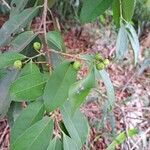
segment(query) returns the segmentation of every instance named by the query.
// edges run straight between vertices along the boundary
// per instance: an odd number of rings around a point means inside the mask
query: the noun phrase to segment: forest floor
[[[107,69],[114,87],[116,97],[115,106],[113,110],[114,120],[111,120],[109,115],[106,119],[104,123],[104,128],[101,127],[102,119],[102,110],[104,102],[107,101],[106,91],[103,82],[99,82],[98,91],[93,90],[90,95],[87,99],[87,101],[81,108],[82,111],[89,120],[90,128],[90,133],[85,146],[84,145],[83,150],[102,150],[106,149],[109,144],[113,141],[113,135],[117,135],[122,132],[131,129],[135,128],[139,131],[137,135],[130,139],[127,134],[127,139],[124,143],[116,147],[117,150],[150,150],[150,67],[140,73],[140,65],[145,58],[144,54],[150,47],[150,37],[149,32],[145,33],[140,42],[141,46],[139,60],[139,64],[135,67],[133,64],[133,55],[131,49],[124,59],[118,62],[112,60],[115,52],[116,34],[112,28],[108,25],[107,27],[98,27],[98,25],[92,24],[88,24],[83,27],[82,32],[80,28],[75,27],[63,33],[65,44],[67,48],[67,53],[84,54],[93,54],[99,51],[104,57],[109,58],[111,62]],[[5,118],[0,121],[0,150],[7,150],[7,146],[9,145],[9,127]],[[80,72],[81,77],[85,76],[87,72],[86,68],[83,68]]]
[[[135,67],[133,64],[133,55],[131,49],[123,60],[116,62],[112,61],[107,70],[109,74],[115,90],[116,99],[115,106],[113,110],[115,121],[110,123],[109,115],[102,130],[101,126],[102,120],[102,111],[104,102],[107,101],[106,91],[103,83],[101,81],[98,87],[99,91],[92,91],[90,96],[87,98],[88,102],[83,105],[82,109],[85,115],[88,119],[90,123],[91,130],[86,149],[95,150],[103,150],[113,141],[112,130],[117,134],[123,131],[127,131],[131,129],[135,128],[139,130],[139,134],[132,139],[128,137],[126,141],[115,149],[128,150],[142,150],[150,150],[150,87],[150,67],[145,70],[141,70],[141,64],[145,57],[145,53],[149,52],[150,44],[150,39],[149,32],[145,31],[144,35],[140,38],[140,47],[139,64]],[[97,25],[89,24],[84,27],[80,37],[77,37],[76,30],[73,29],[69,32],[67,34],[65,38],[66,43],[69,52],[74,52],[86,54],[90,54],[99,52],[105,57],[111,60],[113,57],[115,52],[116,34],[111,28],[110,26],[98,28]],[[86,72],[83,68],[83,75],[85,71]]]

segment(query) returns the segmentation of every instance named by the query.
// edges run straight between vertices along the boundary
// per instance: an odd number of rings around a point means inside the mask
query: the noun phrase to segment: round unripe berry
[[[104,65],[109,65],[110,62],[109,59],[106,59],[103,61]]]
[[[38,42],[34,42],[33,44],[33,48],[38,51],[41,49],[41,44]]]
[[[101,55],[98,53],[96,55],[95,53],[95,58],[98,62],[99,61],[103,59]]]
[[[21,69],[22,65],[22,62],[20,60],[16,60],[14,63],[14,65],[13,65],[15,69]]]
[[[96,64],[97,71],[98,70],[102,70],[106,67],[105,66],[103,63],[100,63]]]
[[[80,61],[75,61],[73,64],[73,68],[78,71],[81,67],[81,65]]]

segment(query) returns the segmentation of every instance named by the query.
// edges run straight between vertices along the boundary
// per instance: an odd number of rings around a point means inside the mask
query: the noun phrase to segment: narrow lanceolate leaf
[[[18,35],[10,44],[10,49],[13,51],[19,52],[26,48],[26,46],[28,46],[33,39],[39,34],[35,33],[31,32],[33,31],[27,31],[25,32],[24,32]]]
[[[1,118],[5,115],[6,115],[7,112],[11,102],[11,100],[9,96],[9,87],[11,84],[15,79],[17,77],[18,71],[12,70],[7,70],[5,74],[5,75],[0,78],[0,118]]]
[[[63,150],[63,145],[61,141],[59,141],[61,140],[55,137],[54,139],[50,141],[48,148],[45,150]]]
[[[63,133],[63,149],[66,150],[79,150],[79,149],[74,140],[69,137]]]
[[[42,119],[44,112],[44,105],[42,101],[37,101],[32,103],[25,109],[24,109],[16,120],[14,124],[12,129],[11,130],[11,137],[10,135],[11,144],[13,144],[22,133],[32,125],[38,121]]]
[[[40,122],[39,120],[38,122],[34,124],[19,136],[16,140],[11,146],[11,150],[44,150],[48,147],[49,141],[52,135],[53,126],[53,122],[52,121],[49,117],[47,117],[43,118]]]
[[[85,143],[86,139],[86,138],[88,134],[89,129],[87,120],[85,118],[82,113],[78,110],[73,114],[75,115],[71,115],[71,109],[69,101],[68,101],[62,106],[61,111],[61,112],[64,124],[70,136],[74,141],[77,145],[79,150],[80,148],[81,150],[82,145]]]
[[[112,115],[111,112],[112,108],[114,107],[115,101],[115,94],[113,86],[108,73],[104,70],[100,71],[99,72],[99,77],[100,81],[102,79],[104,83],[107,93],[107,100],[104,105],[102,111],[103,112],[102,115],[103,113],[102,118],[102,122],[101,126],[104,126],[107,115]],[[113,123],[111,126],[113,127]]]
[[[33,73],[35,74],[30,74],[20,77],[15,81],[14,81],[10,87],[10,95],[12,100],[15,101],[32,101],[39,97],[43,94],[43,90],[45,85],[45,81],[42,74],[40,73]]]
[[[70,62],[63,62],[62,64],[58,65],[52,74],[47,83],[45,88],[43,97],[45,106],[46,106],[47,111],[52,111],[58,107],[63,105],[63,103],[67,100],[68,96],[68,92],[71,85],[76,81],[76,77],[77,73]]]
[[[0,30],[0,46],[7,44],[11,39],[13,34],[14,36],[17,32],[18,34],[18,31],[22,30],[22,28],[26,27],[29,22],[32,21],[32,20],[36,15],[38,13],[39,7],[34,7],[36,8],[30,8],[26,9],[19,14],[12,17],[4,24]]]
[[[120,133],[113,141],[107,148],[106,150],[115,150],[115,147],[118,145],[122,144],[126,139],[127,138],[126,135],[125,131],[124,131]],[[135,136],[138,132],[137,129],[130,129],[126,132],[128,132],[128,136],[131,137]]]
[[[131,21],[134,11],[135,4],[135,0],[121,0],[122,11],[122,15],[125,20],[129,22]]]
[[[110,109],[114,106],[115,102],[115,94],[113,85],[111,81],[108,73],[104,70],[100,71],[99,72],[99,73],[103,81],[107,92],[108,102],[110,106]]]
[[[118,37],[117,36],[116,50],[116,58],[118,59],[122,59],[125,55],[127,51],[128,47],[128,37],[126,29],[124,25],[122,25],[119,30]]]
[[[130,42],[133,49],[134,55],[134,63],[136,64],[138,60],[139,50],[140,48],[138,36],[135,30],[131,24],[127,24],[126,28],[128,37]]]
[[[98,16],[102,15],[105,11],[106,10],[110,7],[113,1],[111,0],[87,0],[83,2],[83,6],[81,11],[80,18],[81,22],[84,23],[90,22],[97,18]]]
[[[121,9],[120,4],[120,0],[113,0],[112,6],[113,12],[113,18],[116,26],[119,27],[120,27],[120,18],[121,20],[120,15],[120,7]]]
[[[14,16],[12,15],[17,15],[18,14],[24,9],[26,5],[29,0],[12,0],[11,2],[11,6],[10,17]]]
[[[17,60],[21,60],[26,58],[27,57],[23,55],[16,52],[4,52],[6,53],[1,53],[0,56],[0,69],[5,68],[11,65],[13,65],[13,63]]]
[[[112,136],[114,137],[116,135],[115,130],[116,128],[115,127],[116,127],[116,120],[115,120],[115,115],[114,115],[114,112],[112,111],[108,113],[107,119],[108,118],[108,122],[109,122],[111,129]],[[103,118],[102,119],[103,119]],[[105,118],[104,118],[105,119]],[[104,121],[104,120],[103,121]]]
[[[95,84],[95,76],[93,68],[88,74],[87,77],[86,77],[80,81],[79,81],[71,86],[70,90],[69,91],[69,99],[71,106],[72,113],[75,112],[76,109],[80,107],[80,106],[85,100],[91,89],[94,88]]]

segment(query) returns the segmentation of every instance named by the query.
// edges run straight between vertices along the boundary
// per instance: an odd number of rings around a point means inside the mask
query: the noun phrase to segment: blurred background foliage
[[[76,23],[80,22],[79,21],[79,18],[78,20],[81,11],[82,3],[83,5],[83,0],[56,0],[56,2],[53,8],[54,12],[55,12],[61,16],[60,19],[63,21],[70,20]],[[137,0],[134,14],[133,19],[133,23],[137,26],[146,25],[148,28],[150,25],[150,0]],[[99,18],[101,23],[110,22],[111,19],[112,21],[112,14],[111,10],[107,10],[104,15],[100,16],[100,18]]]
[[[60,22],[65,23],[77,25],[80,24],[79,19],[80,14],[82,6],[84,0],[49,0],[49,7],[55,15],[59,18]],[[150,27],[150,0],[136,0],[136,5],[134,15],[132,20],[137,30],[140,29],[139,32],[142,32],[145,27],[148,28]],[[107,11],[103,15],[99,17],[99,22],[103,25],[107,24],[108,22],[111,23],[112,23],[112,14],[111,9]],[[9,10],[3,2],[3,0],[0,0],[0,14],[6,14],[10,11]],[[29,2],[26,7],[30,7],[33,6],[36,1],[36,0],[30,0],[30,4]],[[11,5],[11,1],[13,0],[4,0],[10,5]],[[43,0],[37,0],[37,3],[41,5]]]

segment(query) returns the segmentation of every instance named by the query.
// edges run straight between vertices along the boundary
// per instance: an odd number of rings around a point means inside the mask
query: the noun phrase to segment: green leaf
[[[121,0],[122,10],[122,15],[124,19],[128,22],[130,22],[132,18],[134,11],[135,4],[135,0]]]
[[[15,81],[14,81],[10,87],[10,95],[12,100],[15,101],[21,102],[22,101],[32,101],[39,97],[43,94],[43,90],[45,85],[45,81],[42,74],[40,73],[32,73],[34,74],[30,74],[20,77]]]
[[[53,128],[53,124],[52,120],[48,117],[46,117],[34,124],[18,137],[15,142],[11,145],[11,150],[44,150],[48,147],[49,141],[52,135]]]
[[[105,11],[106,10],[110,7],[113,1],[111,0],[87,0],[83,2],[83,5],[80,16],[80,19],[82,23],[85,23],[93,21],[97,17],[103,14]]]
[[[63,150],[63,145],[61,141],[59,141],[61,140],[55,137],[53,140],[51,140],[47,149],[48,150]]]
[[[72,139],[63,133],[63,146],[64,150],[79,150],[79,149],[73,139]]]
[[[122,25],[119,30],[118,37],[117,36],[116,50],[116,58],[118,59],[122,59],[125,55],[127,51],[128,47],[128,41],[129,43],[128,38],[128,37],[126,29],[124,25]]]
[[[71,63],[69,62],[63,62],[62,64],[58,65],[52,74],[47,83],[45,88],[43,97],[45,106],[46,106],[47,111],[52,111],[58,107],[63,105],[63,103],[67,100],[68,96],[68,92],[70,87],[76,80],[77,71],[73,68]]]
[[[49,32],[48,32],[46,37],[47,37],[48,44],[49,48],[59,51],[64,51],[64,47],[63,43],[64,43],[60,32],[56,31],[51,31]]]
[[[42,101],[37,101],[32,103],[28,106],[28,107],[24,109],[16,120],[10,133],[11,133],[10,139],[11,143],[12,145],[20,135],[27,129],[32,125],[38,121],[42,119],[44,112],[44,105]]]
[[[82,145],[85,144],[86,139],[88,134],[89,129],[87,120],[86,119],[83,115],[79,110],[76,111],[72,117],[71,113],[71,109],[69,101],[67,101],[61,108],[61,112],[64,124],[66,128],[69,133],[70,136],[74,141],[77,145],[79,150],[80,148],[81,150]]]
[[[13,65],[13,63],[17,60],[21,60],[26,58],[27,57],[23,55],[16,52],[4,52],[6,53],[1,53],[0,56],[0,69],[5,68],[11,65]]]
[[[59,126],[61,130],[62,131],[68,136],[70,136],[65,126],[63,121],[60,121],[59,124]]]
[[[113,12],[113,18],[116,26],[119,27],[120,27],[120,0],[113,0],[112,6]]]
[[[7,118],[10,129],[12,128],[15,121],[18,117],[23,109],[22,104],[17,102],[11,102],[9,109],[7,113]]]
[[[61,33],[57,31],[50,31],[52,32],[48,32],[47,35],[48,47],[51,49],[53,49],[57,51],[65,51],[64,42],[62,38]],[[57,54],[53,52],[51,52],[51,59],[53,68],[54,68],[59,64],[61,63],[62,59],[60,55],[61,54]]]
[[[100,71],[99,72],[99,73],[104,83],[107,93],[108,100],[109,104],[111,107],[112,108],[114,106],[115,102],[115,94],[113,85],[111,81],[108,73],[104,70]]]
[[[6,76],[6,70],[4,69],[0,69],[0,79],[4,77],[5,74]]]
[[[9,87],[11,84],[11,82],[13,82],[17,76],[18,72],[19,71],[11,70],[7,70],[5,74],[0,80],[0,118],[4,117],[5,116],[7,112],[9,107],[10,107],[11,100],[9,96]]]
[[[30,74],[33,74],[38,73],[36,74],[40,73],[40,71],[36,64],[35,64],[31,61],[25,65],[21,71],[19,75],[20,77],[23,76]]]
[[[71,106],[72,113],[75,112],[76,109],[80,107],[80,106],[85,100],[91,89],[94,88],[95,84],[95,74],[93,69],[92,69],[85,78],[72,85],[69,90],[69,99]]]
[[[109,122],[108,123],[110,124],[112,136],[114,137],[116,135],[115,131],[116,127],[115,129],[116,125],[116,123],[115,116],[113,112],[114,111],[108,113],[108,120]]]
[[[12,16],[20,13],[25,7],[29,0],[12,0],[11,2],[11,6],[10,17],[12,17]]]
[[[38,12],[40,7],[36,7],[34,8],[30,8],[26,9],[19,14],[12,17],[6,22],[5,23],[0,30],[0,46],[6,45],[11,39],[12,37],[12,35],[14,35],[19,32],[22,28],[26,27],[28,23],[32,21],[32,19],[36,16]]]
[[[109,75],[105,70],[101,70],[100,72],[99,70],[99,77],[100,81],[102,79],[104,83],[107,93],[107,99],[108,99],[105,103],[103,107],[102,114],[103,114],[102,117],[102,121],[101,126],[104,126],[107,115],[112,115],[111,112],[112,108],[114,107],[115,101],[115,94],[112,82],[111,81]]]
[[[126,135],[125,131],[124,131],[120,133],[113,141],[107,148],[106,150],[115,150],[115,147],[118,145],[122,144],[126,139],[127,138]],[[128,129],[127,133],[128,131],[128,136],[131,137],[132,137],[138,133],[136,129]]]
[[[127,30],[127,34],[132,47],[134,54],[134,63],[136,64],[138,60],[139,51],[140,47],[138,36],[135,30],[131,24],[127,24],[126,28]]]
[[[38,34],[36,33],[31,32],[33,31],[28,31],[24,32],[20,34],[12,41],[10,45],[10,49],[13,51],[19,52],[26,48],[26,45],[27,47],[30,43],[30,42],[34,40]]]

